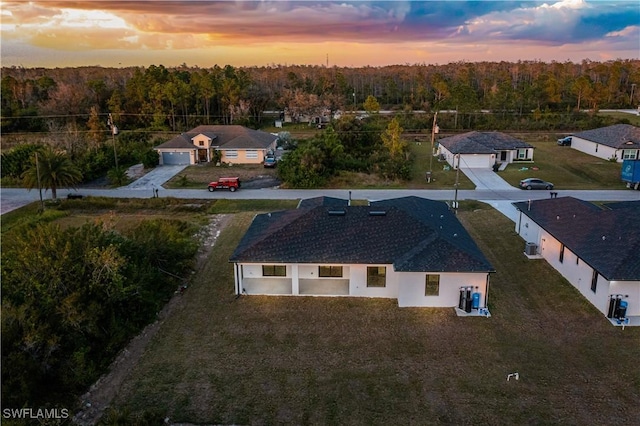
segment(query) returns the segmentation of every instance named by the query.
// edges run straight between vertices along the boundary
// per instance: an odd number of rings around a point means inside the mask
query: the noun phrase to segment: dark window
[[[373,267],[367,267],[367,287],[386,287],[386,267],[382,266],[375,266]]]
[[[319,266],[319,276],[322,277],[342,277],[343,275],[343,267],[341,266]]]
[[[597,286],[598,274],[596,270],[593,270],[592,278],[591,283],[591,290],[595,293],[597,289]]]
[[[204,146],[204,141],[199,141],[199,146]]]
[[[562,263],[563,263],[564,258],[564,254],[565,248],[564,244],[562,244],[561,247],[559,255],[559,262]]]
[[[426,277],[425,292],[425,296],[438,296],[439,294],[439,280],[440,276],[439,275],[435,275],[427,274]]]
[[[579,265],[579,257],[576,256],[576,265]]]
[[[263,276],[286,276],[286,266],[282,265],[264,265],[263,264],[262,269]]]

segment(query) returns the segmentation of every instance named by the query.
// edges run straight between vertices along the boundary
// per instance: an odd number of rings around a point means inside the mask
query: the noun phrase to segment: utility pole
[[[460,159],[460,155],[459,153],[457,154],[458,160],[458,164],[456,170],[455,191],[453,207],[454,209],[454,214],[458,215],[457,214],[458,206],[458,193],[459,179]]]
[[[427,182],[429,183],[431,182],[432,174],[432,165],[434,153],[434,144],[435,134],[439,132],[439,129],[436,123],[437,117],[438,112],[436,111],[434,115],[432,128],[431,141],[431,151],[429,167],[429,172],[427,175]]]
[[[38,157],[38,153],[36,150],[35,155],[36,169],[38,185],[40,202],[41,204],[41,211],[44,211],[44,204],[42,194],[41,178],[40,177],[39,164]]]
[[[632,107],[634,107],[633,98],[636,85],[635,83],[632,83],[631,86],[630,103]]]
[[[107,124],[110,129],[112,137],[113,146],[114,154],[115,168],[118,169],[118,161],[116,149],[116,144],[115,135],[119,134],[118,133],[118,129],[117,126],[113,123],[112,114],[110,113],[109,112],[108,117]]]

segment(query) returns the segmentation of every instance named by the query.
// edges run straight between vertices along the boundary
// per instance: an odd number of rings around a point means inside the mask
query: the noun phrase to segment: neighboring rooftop
[[[441,139],[437,142],[453,154],[490,154],[499,151],[509,150],[523,148],[533,148],[533,146],[521,140],[500,132],[481,132],[473,131]]]
[[[611,126],[595,129],[585,131],[574,134],[573,136],[617,149],[627,149],[640,148],[640,128],[627,124],[617,124]]]
[[[262,131],[250,129],[240,125],[201,125],[187,132],[183,133],[164,143],[155,148],[195,148],[191,139],[201,134],[205,135],[212,140],[212,146],[222,149],[264,149],[270,146],[277,138],[277,136]]]
[[[515,207],[543,228],[564,245],[608,280],[640,280],[640,202],[612,203],[608,204],[606,210],[593,204],[570,197],[557,198],[514,203]]]

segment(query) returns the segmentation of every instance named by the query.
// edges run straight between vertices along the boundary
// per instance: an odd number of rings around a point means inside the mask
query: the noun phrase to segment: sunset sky
[[[149,0],[127,1],[3,1],[1,5],[1,66],[56,67],[95,65],[113,67],[163,65],[170,67],[185,63],[190,66],[209,67],[214,65],[261,66],[276,64],[323,65],[348,67],[422,63],[441,64],[458,61],[515,61],[519,60],[566,61],[629,59],[640,59],[640,0],[491,1],[165,1]]]

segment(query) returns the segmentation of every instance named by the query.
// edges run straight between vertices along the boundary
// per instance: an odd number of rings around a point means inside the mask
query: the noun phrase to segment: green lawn
[[[476,203],[458,214],[498,271],[492,278],[489,299],[492,318],[457,318],[452,309],[398,308],[396,301],[358,298],[244,296],[237,299],[233,294],[233,272],[227,259],[253,218],[253,212],[238,213],[222,233],[203,271],[197,274],[182,300],[162,327],[118,395],[110,420],[147,413],[152,418],[199,424],[343,424],[354,425],[411,424],[612,424],[637,424],[640,395],[640,370],[637,366],[640,328],[614,328],[544,261],[528,261],[522,254],[524,243],[513,231],[513,223],[497,212]],[[506,375],[518,371],[521,380],[506,382]]]
[[[500,176],[512,185],[517,186],[519,181],[524,178],[535,177],[554,183],[556,189],[624,189],[624,185],[620,179],[621,163],[614,163],[585,154],[569,147],[561,147],[556,144],[556,140],[548,135],[535,136],[527,135],[513,135],[535,146],[533,164],[517,163],[510,164],[504,171],[499,172]],[[539,170],[531,170],[535,166]],[[525,171],[520,168],[527,168]]]

